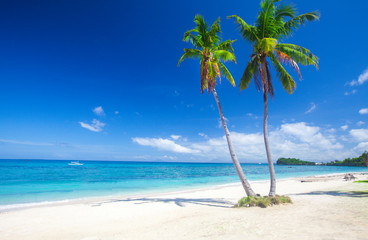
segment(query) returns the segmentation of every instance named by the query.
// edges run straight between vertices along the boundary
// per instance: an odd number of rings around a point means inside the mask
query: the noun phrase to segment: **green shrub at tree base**
[[[283,204],[288,203],[292,203],[291,198],[287,196],[283,196],[277,195],[275,197],[265,196],[254,196],[256,197],[251,196],[245,197],[239,200],[237,204],[234,205],[234,207],[254,207],[259,206],[257,207],[265,208],[269,206]]]

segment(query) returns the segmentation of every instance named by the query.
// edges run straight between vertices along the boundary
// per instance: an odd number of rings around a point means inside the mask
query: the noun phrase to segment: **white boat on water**
[[[73,166],[79,166],[84,164],[82,163],[81,163],[78,161],[73,161],[67,164]]]

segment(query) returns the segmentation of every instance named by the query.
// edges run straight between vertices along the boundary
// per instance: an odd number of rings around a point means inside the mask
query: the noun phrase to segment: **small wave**
[[[45,206],[54,204],[58,204],[67,203],[71,200],[62,200],[58,201],[48,201],[29,203],[12,204],[8,205],[0,205],[0,212],[7,212],[15,210],[28,208],[38,206]]]

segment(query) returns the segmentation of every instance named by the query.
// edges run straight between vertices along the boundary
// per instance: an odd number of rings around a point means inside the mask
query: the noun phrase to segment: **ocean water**
[[[153,163],[131,162],[91,161],[82,161],[83,166],[71,166],[67,164],[71,161],[0,160],[0,207],[16,204],[28,204],[91,197],[115,195],[125,195],[177,191],[194,188],[239,182],[233,164],[221,163],[167,163],[157,162]],[[355,172],[368,172],[368,168],[364,167],[307,166],[279,166],[275,165],[277,179],[336,173]],[[248,179],[252,181],[259,180],[269,180],[268,164],[242,164],[243,168]]]

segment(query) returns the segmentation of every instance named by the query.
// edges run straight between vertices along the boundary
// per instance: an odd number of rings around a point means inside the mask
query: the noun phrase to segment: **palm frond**
[[[275,51],[276,55],[279,61],[283,64],[288,64],[297,72],[300,79],[302,79],[302,78],[298,64],[288,55],[286,53],[276,50]]]
[[[225,75],[225,78],[229,81],[231,85],[235,87],[235,82],[230,72],[222,62],[218,62],[218,65],[221,72],[224,77]]]
[[[195,49],[184,48],[184,53],[180,58],[178,62],[178,67],[182,61],[189,58],[201,58],[202,54],[201,50]]]
[[[241,91],[247,88],[248,87],[251,80],[255,75],[256,77],[257,70],[258,72],[259,63],[257,58],[253,58],[250,62],[249,61],[241,79],[240,86],[239,86]],[[259,82],[259,73],[257,79]]]
[[[210,37],[213,44],[215,45],[219,43],[220,42],[220,38],[219,36],[221,33],[220,22],[220,18],[217,18],[213,24],[212,25],[210,30],[209,31],[209,37]]]
[[[278,5],[275,10],[274,17],[274,23],[276,31],[275,32],[274,38],[280,39],[286,36],[285,35],[285,34],[288,35],[288,33],[285,29],[284,27],[284,23],[286,18],[294,18],[296,15],[296,10],[293,5],[289,4],[284,4],[286,5]]]
[[[204,47],[209,47],[210,41],[208,31],[208,26],[206,22],[205,22],[203,17],[202,16],[197,14],[195,17],[194,21],[196,24],[196,28],[199,36],[203,44],[201,45]]]
[[[276,50],[280,51],[286,54],[292,58],[296,63],[306,66],[309,65],[314,65],[318,70],[318,65],[319,61],[318,57],[314,55],[311,51],[305,48],[292,44],[287,44],[283,43],[285,44],[277,44],[276,46]]]
[[[302,14],[293,18],[289,20],[284,23],[284,27],[285,35],[287,36],[291,35],[291,34],[293,30],[298,28],[302,25],[306,23],[307,21],[311,22],[312,21],[319,20],[320,16],[320,12],[318,11],[314,11],[308,13]]]
[[[242,35],[243,39],[245,39],[251,42],[255,42],[259,41],[259,39],[257,35],[257,31],[256,27],[248,24],[242,19],[236,15],[232,15],[227,17],[229,19],[234,18],[239,28],[240,34]]]
[[[277,28],[274,22],[275,5],[274,4],[275,1],[269,0],[265,0],[261,2],[261,11],[260,11],[256,21],[255,24],[256,27],[258,32],[257,34],[258,38],[273,38],[276,32],[277,32]]]
[[[290,4],[286,4],[282,5],[278,5],[276,8],[275,13],[275,19],[281,19],[281,20],[285,18],[286,17],[294,18],[296,14],[296,10],[294,6]]]
[[[213,57],[214,57],[220,60],[223,60],[224,62],[229,61],[236,62],[236,59],[234,54],[228,51],[224,50],[217,50],[213,52]]]
[[[234,53],[234,48],[233,50],[232,43],[233,43],[238,40],[227,40],[225,41],[220,43],[213,49],[216,50],[224,50],[228,51],[232,53]]]
[[[184,33],[183,41],[187,42],[190,41],[191,36],[192,38],[192,33],[198,33],[197,29],[191,29]]]
[[[275,68],[277,76],[281,83],[284,89],[291,95],[296,87],[296,86],[295,82],[291,76],[284,68],[273,53],[270,53],[269,56],[274,68]]]
[[[222,73],[234,86],[234,81],[230,73],[221,61],[231,61],[236,62],[236,59],[234,55],[234,50],[231,44],[236,40],[228,40],[220,43],[220,35],[221,31],[220,24],[220,17],[209,28],[203,17],[197,14],[194,19],[196,27],[193,29],[186,32],[183,39],[184,41],[192,43],[194,47],[193,49],[184,49],[184,53],[179,60],[178,65],[184,60],[188,58],[200,58],[200,64],[201,94],[206,88],[209,93],[215,88],[217,78],[220,82]]]

